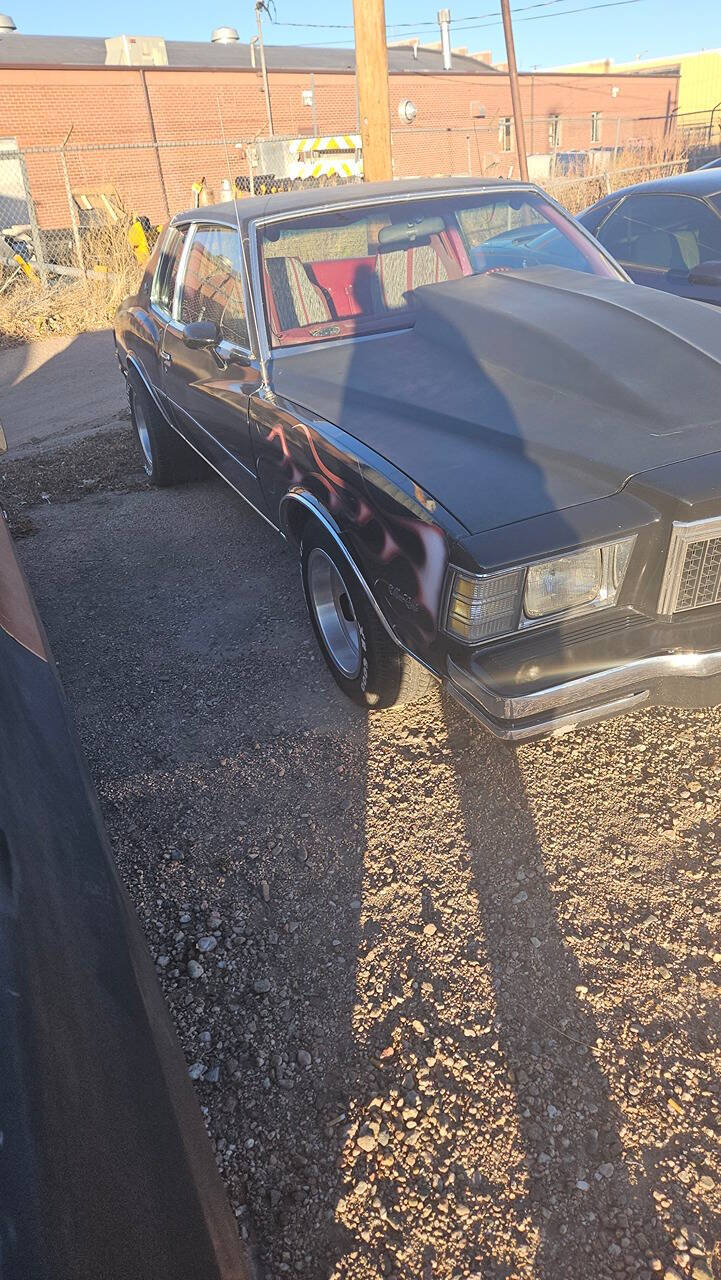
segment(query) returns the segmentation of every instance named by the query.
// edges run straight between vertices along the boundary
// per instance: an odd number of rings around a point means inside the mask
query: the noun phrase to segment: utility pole
[[[363,159],[364,181],[383,181],[392,179],[391,132],[384,0],[354,0],[356,84],[358,96]]]
[[[267,116],[268,136],[272,138],[274,133],[270,94],[263,40],[261,14],[265,7],[264,0],[256,0],[255,8],[258,34],[257,40],[260,58],[261,70]]]
[[[520,176],[522,181],[528,182],[528,169],[524,126],[519,86],[509,0],[501,0],[501,8],[506,48],[517,152],[518,156]]]

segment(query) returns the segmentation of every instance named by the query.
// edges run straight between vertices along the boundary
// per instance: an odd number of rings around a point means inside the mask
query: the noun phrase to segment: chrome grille
[[[664,576],[659,601],[659,613],[670,614],[721,603],[721,517],[708,520],[686,523],[677,522],[673,526]]]

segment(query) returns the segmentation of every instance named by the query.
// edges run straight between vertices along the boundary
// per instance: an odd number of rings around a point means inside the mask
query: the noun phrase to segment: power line
[[[353,30],[353,23],[279,21],[274,19],[274,25],[278,26],[295,28],[329,30]],[[438,21],[427,21],[387,23],[386,30],[393,30],[407,29],[413,31],[417,29],[428,27],[435,29],[438,25]],[[451,27],[456,28],[462,23],[475,22],[484,19],[496,17],[497,9],[482,14],[472,15],[464,15],[460,18],[454,19]],[[565,2],[563,0],[536,0],[536,3],[516,7],[512,10],[513,14],[536,8],[543,8]]]
[[[518,22],[535,21],[554,18],[597,10],[602,10],[645,2],[649,0],[601,0],[603,2],[546,14],[534,14],[516,19]],[[478,15],[478,19],[454,22],[452,26],[452,30],[481,30],[501,26],[502,22],[498,17],[488,23],[479,19],[493,16],[492,14]],[[311,43],[296,45],[300,48],[325,47],[335,47],[354,44],[351,37],[343,40],[333,41],[315,41]],[[565,0],[543,0],[541,5],[534,4],[516,9],[513,13],[521,12],[525,9],[544,7],[552,3],[561,3]],[[311,27],[319,24],[285,24],[277,23],[281,25]],[[414,28],[419,25],[414,23]]]
[[[580,13],[645,2],[647,0],[602,0],[604,2],[547,14],[539,14],[518,18],[517,22],[535,21],[560,17]],[[458,24],[453,26],[458,30],[477,29],[501,25],[500,21],[472,23],[464,25]]]

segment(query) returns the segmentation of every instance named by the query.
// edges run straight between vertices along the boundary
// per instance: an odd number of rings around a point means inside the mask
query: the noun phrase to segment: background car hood
[[[617,493],[632,474],[721,449],[721,311],[650,289],[558,268],[487,274],[417,290],[419,306],[414,329],[285,353],[272,362],[273,391],[349,432],[410,476],[473,533]]]

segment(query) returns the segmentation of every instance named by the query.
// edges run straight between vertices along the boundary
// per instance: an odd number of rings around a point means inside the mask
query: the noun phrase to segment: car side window
[[[169,315],[171,314],[175,287],[179,263],[185,239],[185,228],[180,229],[171,227],[167,231],[161,249],[151,287],[151,301],[158,308]]]
[[[597,238],[618,261],[629,267],[645,267],[666,272],[674,271],[687,274],[702,262],[721,259],[721,221],[704,201],[684,195],[647,193],[630,196],[621,203],[596,232]]]
[[[200,226],[194,231],[180,287],[180,296],[176,306],[176,317],[182,325],[199,321],[214,321],[218,325],[223,338],[246,349],[250,345],[244,305],[241,246],[238,230],[216,226]]]

